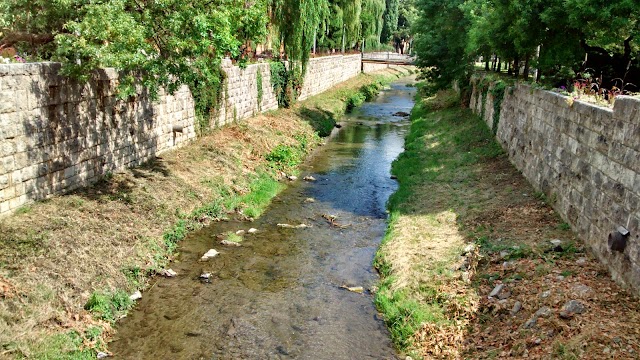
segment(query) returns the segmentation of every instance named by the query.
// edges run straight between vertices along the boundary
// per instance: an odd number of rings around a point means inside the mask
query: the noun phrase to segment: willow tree
[[[272,22],[277,26],[284,49],[287,60],[291,61],[293,67],[299,67],[304,71],[308,62],[310,53],[314,43],[315,36],[321,24],[327,17],[329,13],[329,4],[328,0],[272,0],[271,4],[273,17]]]
[[[365,49],[376,49],[380,47],[381,43],[380,39],[383,27],[383,17],[386,7],[385,0],[362,0],[362,8],[361,23],[362,29],[361,33],[364,40],[364,45]]]
[[[329,0],[329,14],[330,14],[320,26],[317,33],[317,47],[330,50],[341,48],[344,30],[344,20],[343,11],[340,5],[341,0]]]
[[[344,31],[342,49],[344,53],[346,47],[352,48],[360,38],[362,4],[362,0],[341,0],[341,8],[343,12],[343,23]]]
[[[318,34],[318,43],[321,48],[330,49],[342,49],[343,51],[347,48],[352,48],[357,45],[360,39],[361,29],[361,17],[364,16],[362,6],[362,0],[328,0],[329,4],[329,11],[324,23],[320,27]]]
[[[278,96],[280,105],[288,107],[297,99],[302,87],[305,72],[318,30],[328,17],[329,11],[329,0],[272,0],[271,5],[272,22],[276,27],[279,34],[286,58],[289,62],[288,69],[281,65],[272,66],[272,79],[279,79],[277,82],[282,84],[276,90]]]

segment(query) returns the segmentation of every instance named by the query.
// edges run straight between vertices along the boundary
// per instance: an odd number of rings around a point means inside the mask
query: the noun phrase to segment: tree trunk
[[[514,60],[514,73],[516,80],[519,76],[519,71],[520,73],[519,64],[519,56],[516,56]]]
[[[500,73],[502,69],[501,70],[502,66],[501,59],[498,59],[497,72]]]
[[[33,45],[42,45],[47,44],[54,41],[54,34],[35,34],[19,32],[6,32],[0,42],[0,50],[11,47],[19,42],[27,42]]]
[[[529,55],[527,55],[525,59],[525,64],[523,74],[523,78],[525,81],[528,80],[529,72]]]
[[[508,75],[512,75],[513,72],[512,71],[511,61],[510,60],[507,64],[507,73]]]

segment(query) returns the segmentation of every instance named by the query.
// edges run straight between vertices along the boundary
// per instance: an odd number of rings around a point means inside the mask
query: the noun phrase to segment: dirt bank
[[[441,93],[437,96],[420,100],[412,113],[412,127],[405,145],[406,150],[393,166],[401,187],[390,201],[391,219],[388,234],[375,260],[383,278],[376,300],[399,347],[415,358],[450,358],[625,359],[638,358],[640,314],[638,301],[612,281],[606,271],[585,248],[583,244],[549,206],[553,201],[536,192],[509,162],[482,121],[466,109],[461,109],[454,93]]]
[[[326,133],[344,112],[348,103],[368,85],[401,75],[398,70],[374,75],[362,75],[325,93],[298,104],[295,108],[267,113],[237,124],[218,129],[183,148],[166,153],[144,166],[110,175],[94,186],[74,193],[55,197],[20,209],[16,215],[0,220],[0,357],[67,358],[95,358],[97,350],[105,350],[105,341],[113,332],[111,325],[132,306],[129,296],[135,291],[145,289],[151,276],[169,265],[179,250],[178,243],[188,232],[212,222],[231,217],[251,218],[259,216],[271,198],[285,186],[284,175],[294,174],[297,165],[322,141],[317,132]]]

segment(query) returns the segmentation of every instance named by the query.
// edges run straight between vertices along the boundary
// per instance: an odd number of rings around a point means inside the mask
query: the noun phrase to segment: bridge
[[[415,65],[415,58],[416,57],[404,54],[400,54],[393,52],[373,52],[371,53],[363,53],[362,62],[365,63],[394,64],[392,65]]]

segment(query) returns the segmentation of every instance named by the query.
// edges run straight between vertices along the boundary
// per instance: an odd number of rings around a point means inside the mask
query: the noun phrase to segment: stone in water
[[[202,256],[201,260],[205,261],[209,259],[215,257],[220,253],[214,249],[210,249],[209,251]]]

